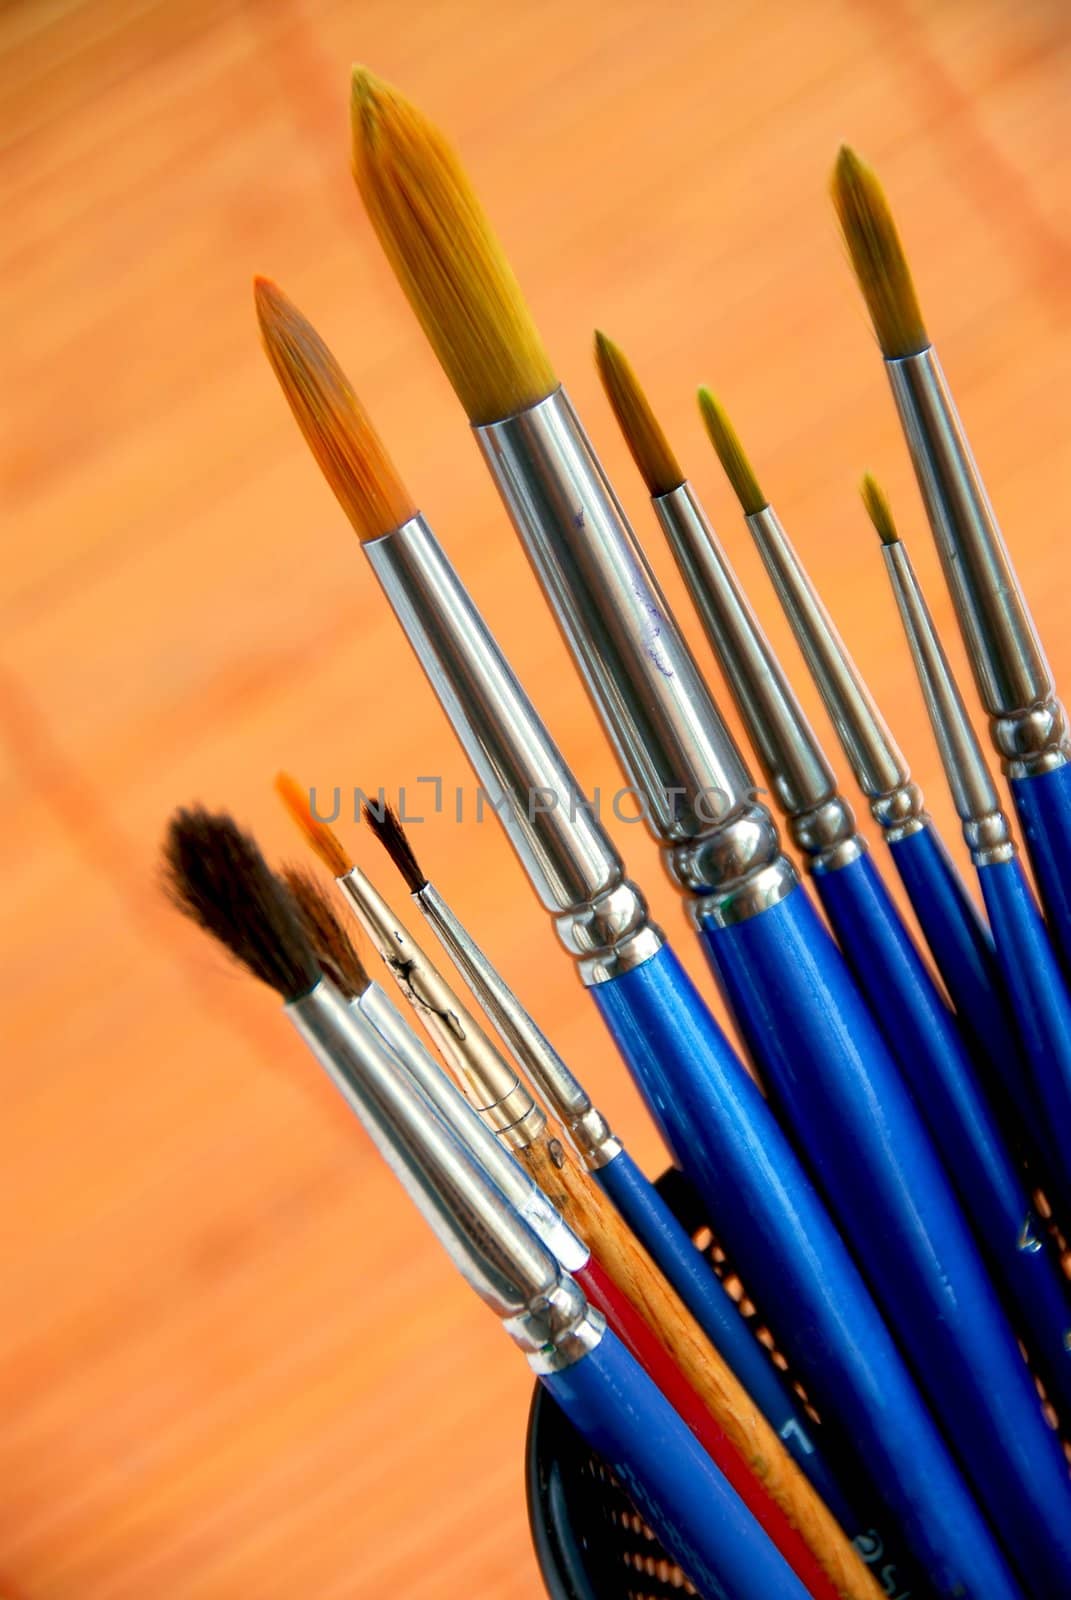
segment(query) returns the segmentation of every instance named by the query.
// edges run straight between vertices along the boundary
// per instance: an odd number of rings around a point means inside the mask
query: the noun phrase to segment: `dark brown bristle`
[[[746,515],[753,515],[765,509],[769,502],[762,492],[752,467],[738,436],[723,406],[708,388],[702,387],[698,395],[701,415],[714,448]]]
[[[281,772],[276,776],[275,787],[287,810],[321,861],[334,878],[340,878],[350,871],[352,864],[339,840],[329,826],[313,816],[309,792],[301,787],[291,775]]]
[[[369,216],[390,263],[472,424],[481,425],[501,420],[546,398],[558,386],[555,374],[511,268],[457,156],[439,130],[398,91],[362,68],[353,71],[351,101],[354,175]]]
[[[650,496],[657,497],[675,490],[685,481],[685,477],[628,359],[616,344],[598,330],[595,335],[595,356],[597,368],[610,405]]]
[[[266,352],[291,409],[319,467],[363,543],[393,531],[413,516],[417,510],[344,372],[318,333],[274,283],[258,277],[254,284],[256,309]]]
[[[872,475],[865,474],[861,484],[861,494],[868,514],[884,546],[900,542],[887,497]]]
[[[418,863],[404,828],[395,811],[387,804],[374,807],[365,802],[362,809],[363,819],[387,851],[392,861],[401,874],[410,892],[417,893],[427,884],[428,880]]]
[[[227,813],[212,813],[201,807],[177,809],[170,821],[163,848],[165,889],[175,906],[226,948],[234,959],[289,1002],[309,993],[322,976],[290,895],[268,867],[256,843]]]
[[[831,193],[848,250],[882,353],[890,360],[917,354],[929,347],[929,342],[908,264],[888,202],[876,174],[851,148],[841,146],[831,182]]]
[[[364,993],[371,981],[346,927],[337,912],[332,895],[325,886],[310,870],[289,864],[283,868],[281,875],[294,900],[303,928],[321,966],[347,999],[353,999]]]

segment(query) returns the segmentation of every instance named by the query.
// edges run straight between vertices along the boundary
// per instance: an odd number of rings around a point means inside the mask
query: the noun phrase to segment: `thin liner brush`
[[[674,881],[686,890],[709,961],[757,1065],[774,1093],[880,1300],[904,1329],[903,1286],[913,1291],[912,1353],[925,1365],[926,1387],[946,1418],[955,1416],[963,1461],[981,1475],[979,1457],[1009,1460],[1009,1434],[1021,1454],[1005,1475],[1015,1488],[1021,1539],[1037,1572],[1071,1574],[1071,1483],[1034,1470],[1049,1444],[1061,1456],[959,1205],[888,1049],[841,955],[803,889],[742,761],[582,428],[559,387],[543,398],[476,428],[484,456],[630,781],[635,784]],[[525,309],[515,294],[499,301],[486,292],[499,267],[477,199],[442,139],[394,92],[381,103],[357,74],[354,135],[357,182],[376,199],[371,219],[406,265],[406,284],[429,286],[426,302],[410,288],[410,300],[434,335],[444,365],[463,353],[469,378],[487,376],[485,415],[503,394],[467,331],[473,326],[522,372],[530,372],[530,342],[516,336],[515,320]],[[647,993],[656,987],[653,960],[624,975],[607,999],[617,999],[623,985]],[[434,207],[418,205],[415,187],[423,178]],[[999,1499],[998,1511],[1010,1519],[1009,1500]],[[438,287],[445,282],[452,292],[439,304]],[[409,164],[391,163],[400,148]]]
[[[809,1487],[724,1361],[711,1349],[702,1330],[600,1190],[569,1154],[540,1108],[540,1123],[529,1116],[507,1130],[514,1156],[575,1233],[591,1248],[593,1270],[609,1283],[583,1279],[586,1292],[701,1439],[715,1461],[815,1596],[865,1595],[874,1600],[873,1583],[835,1525],[829,1512]],[[383,915],[366,929],[389,965],[400,958],[408,972],[413,970],[415,943],[382,901],[395,932],[385,936]],[[476,1109],[494,1102],[498,1085],[494,1076],[482,1077],[486,1055],[468,1061],[462,1083]],[[837,1585],[827,1576],[809,1546],[832,1542],[838,1546]],[[446,984],[423,954],[417,958],[417,982],[447,993]],[[334,835],[321,841],[320,854],[336,864],[346,853]],[[337,880],[364,922],[363,902],[352,900],[352,869]],[[307,809],[299,824],[308,837],[322,828]],[[286,801],[292,812],[292,781]]]
[[[1057,697],[1051,672],[937,356],[926,330],[907,260],[888,202],[875,172],[846,145],[839,152],[832,179],[833,200],[855,272],[874,327],[979,694],[989,720],[991,736],[1007,775],[1052,934],[1066,970],[1071,973],[1071,750],[1065,709]]]
[[[765,776],[808,867],[832,927],[921,1110],[1000,1289],[1008,1316],[1043,1343],[1050,1338],[1053,1298],[1062,1299],[1051,1257],[1024,1255],[1019,1245],[1024,1226],[1041,1232],[1025,1186],[996,1119],[980,1089],[964,1040],[869,856],[848,803],[838,791],[831,766],[751,608],[691,484],[684,478],[667,442],[655,450],[650,443],[662,433],[647,398],[623,353],[602,334],[597,335],[597,363],[616,417],[650,487],[659,489],[652,502],[757,753]],[[764,504],[755,474],[733,434],[734,478],[746,505]],[[910,1306],[910,1319],[918,1317],[917,1298],[894,1260],[887,1269],[889,1300]],[[700,391],[708,409],[715,404],[707,391]],[[729,436],[723,423],[717,437]],[[939,1370],[933,1383],[945,1383]]]
[[[280,993],[289,1020],[360,1120],[459,1270],[523,1351],[531,1367],[585,1439],[618,1477],[667,1551],[708,1600],[746,1600],[760,1581],[777,1600],[806,1600],[807,1592],[672,1407],[529,1226],[511,1210],[484,1170],[450,1130],[371,1028],[363,1027],[334,985],[321,973],[286,890],[267,868],[254,842],[228,818],[197,810],[176,813],[164,848],[172,899],[256,977]]]
[[[369,514],[367,497],[355,498],[358,473],[332,481],[387,597],[487,793],[524,870],[594,999],[675,1155],[702,1193],[708,1218],[746,1277],[750,1292],[811,1397],[877,1500],[884,1500],[939,1595],[1010,1596],[1017,1593],[991,1535],[968,1493],[840,1236],[772,1112],[667,945],[609,838],[424,518],[419,514],[393,529]],[[280,318],[287,323],[288,360],[278,363],[287,399],[305,436],[340,427],[347,431],[345,447],[313,446],[317,459],[338,462],[372,430],[363,410],[343,415],[338,367],[321,339],[277,289],[269,296],[260,286],[257,305],[264,339],[274,346]],[[555,801],[530,809],[527,799],[537,793]],[[642,989],[628,980],[647,968]]]
[[[922,689],[949,786],[978,877],[1032,1071],[1031,1084],[1052,1135],[1052,1153],[1066,1177],[1070,1169],[1066,1133],[1071,1127],[1071,1002],[1043,922],[1022,869],[1015,842],[907,551],[898,535],[886,499],[871,478],[864,481],[864,502],[882,541],[883,556]],[[1044,1347],[1037,1332],[1033,1346],[1049,1396],[1067,1426],[1071,1428],[1071,1344],[1065,1283],[1062,1302],[1024,1296],[1023,1315],[1034,1314],[1042,1325],[1047,1314],[1053,1338]],[[1040,1255],[1043,1236],[1028,1218],[1029,1250]]]
[[[1024,1062],[991,936],[924,805],[924,799],[883,717],[758,479],[724,407],[708,389],[700,390],[700,410],[707,432],[726,474],[856,780],[868,800],[954,1006],[994,1103],[1014,1106],[1017,1122],[1027,1129],[1034,1151],[1045,1151],[1046,1139],[1024,1087]]]
[[[364,803],[362,817],[397,866],[412,897],[527,1076],[566,1129],[586,1168],[608,1195],[628,1225],[846,1532],[863,1537],[876,1520],[869,1509],[865,1516],[853,1510],[825,1459],[829,1446],[740,1313],[739,1308],[655,1188],[630,1157],[580,1083],[418,863],[411,841],[393,808]],[[882,1540],[886,1570],[890,1570],[888,1541]]]
[[[870,1003],[881,1006],[887,1029],[897,1028],[900,1068],[868,1053],[860,1080],[867,1092],[860,1097],[834,1063],[815,1057],[810,1084],[783,1073],[770,1085],[797,1137],[826,1184],[837,1219],[865,1259],[864,1271],[968,1477],[1027,1587],[1048,1595],[1071,1583],[1071,1487],[1060,1443],[1048,1425],[1009,1321],[918,1113],[924,1106],[947,1161],[972,1199],[975,1226],[1000,1227],[1000,1246],[990,1240],[989,1263],[999,1265],[1005,1292],[1013,1298],[1020,1280],[1014,1252],[1029,1205],[1003,1152],[999,1131],[972,1082],[971,1065],[935,992],[923,990],[924,968],[917,962],[914,1015],[907,1011],[903,963],[916,954],[906,940],[894,946],[895,912],[885,917],[871,880],[854,896],[850,864],[818,878],[831,921],[858,964],[875,954],[867,939],[882,925],[885,961],[876,956],[867,970]],[[734,430],[707,391],[703,417],[752,527],[767,532],[758,503],[766,501]],[[899,1022],[882,993],[883,979],[905,1009]],[[932,1000],[927,1021],[920,1021],[921,999]],[[924,1052],[925,1066],[911,1054]],[[818,1107],[816,1089],[826,1089]]]

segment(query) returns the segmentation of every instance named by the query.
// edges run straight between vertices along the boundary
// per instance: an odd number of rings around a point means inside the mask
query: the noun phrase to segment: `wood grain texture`
[[[195,798],[231,806],[272,852],[297,853],[270,784],[282,764],[323,788],[405,784],[420,856],[651,1171],[665,1158],[492,818],[476,825],[469,772],[300,439],[257,345],[250,279],[271,274],[313,317],[351,372],[385,440],[589,789],[694,974],[710,986],[643,829],[613,817],[614,767],[450,394],[376,248],[347,174],[346,84],[355,55],[398,82],[452,132],[502,233],[550,348],[683,616],[683,595],[600,392],[588,351],[596,324],[627,347],[683,465],[705,494],[777,646],[799,664],[694,413],[698,382],[719,390],[905,746],[949,840],[956,832],[856,484],[867,466],[884,482],[944,627],[952,624],[872,340],[837,240],[824,184],[837,143],[847,137],[877,165],[900,216],[923,302],[1058,674],[1071,678],[1066,514],[1071,336],[1069,75],[1071,18],[1057,0],[763,0],[755,6],[492,0],[13,0],[0,11],[0,98],[3,104],[4,548],[0,625],[0,795],[3,801],[4,1270],[0,1277],[0,1588],[5,1600],[348,1600],[355,1595],[532,1600],[541,1592],[525,1524],[521,1455],[530,1384],[522,1365],[437,1252],[267,1001],[160,904],[155,853],[169,807]],[[357,853],[376,871],[374,846],[353,833]]]
[[[882,1590],[783,1445],[648,1254],[629,1231],[616,1209],[594,1180],[565,1149],[552,1126],[545,1135],[516,1152],[523,1164],[647,1325],[736,1452],[804,1540],[841,1600],[877,1600]],[[676,1406],[676,1397],[666,1389],[667,1398]],[[694,1419],[685,1417],[696,1432]]]

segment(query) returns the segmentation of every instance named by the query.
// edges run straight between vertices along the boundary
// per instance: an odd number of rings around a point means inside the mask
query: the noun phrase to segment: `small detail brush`
[[[920,681],[947,779],[978,877],[1032,1071],[1032,1088],[1051,1134],[1052,1158],[1069,1175],[1067,1131],[1071,1129],[1071,1002],[1044,925],[1019,860],[1016,844],[908,553],[898,536],[888,503],[873,479],[864,479],[864,502],[882,541],[883,556]],[[1024,1331],[1034,1335],[1031,1344],[1049,1395],[1067,1426],[1071,1428],[1071,1349],[1066,1298],[1046,1297],[1040,1283],[1029,1293],[1024,1283],[1020,1291]],[[1021,1260],[1025,1268],[1043,1259],[1042,1231],[1028,1214],[1022,1225]],[[1046,1344],[1041,1341],[1047,1318],[1052,1337]]]
[[[727,413],[708,389],[699,393],[702,418],[839,739],[841,746],[883,835],[994,1103],[1015,1106],[1017,1120],[1029,1130],[1034,1150],[1046,1147],[1024,1088],[1023,1060],[990,934],[934,826],[902,754],[755,473]]]
[[[677,1159],[703,1194],[706,1215],[742,1271],[767,1324],[876,1501],[885,1501],[937,1593],[952,1598],[968,1588],[1005,1600],[1014,1594],[1003,1559],[953,1463],[853,1261],[776,1119],[649,915],[643,897],[626,875],[617,852],[422,515],[391,528],[361,485],[366,462],[386,455],[324,342],[280,291],[261,282],[256,293],[262,334],[286,395],[485,790],[497,798],[495,810],[539,899],[551,916]],[[555,802],[530,806],[534,794]]]
[[[228,818],[197,810],[176,813],[164,848],[171,893],[176,903],[256,977],[281,995],[288,1018],[362,1123],[462,1274],[527,1356],[530,1365],[583,1436],[622,1481],[659,1540],[708,1600],[746,1600],[760,1581],[777,1600],[806,1600],[807,1592],[665,1398],[527,1224],[515,1215],[469,1151],[458,1141],[371,1028],[364,1028],[316,961],[289,895],[265,864],[254,842]]]
[[[979,1085],[964,1040],[857,831],[851,808],[837,789],[833,771],[691,486],[676,468],[677,484],[653,496],[653,504],[760,760],[768,785],[786,816],[789,831],[803,855],[833,929],[923,1114],[1005,1299],[1007,1314],[1015,1321],[1031,1265],[1041,1293],[1058,1290],[1046,1258],[1025,1265],[1015,1243],[1032,1206],[1015,1161]],[[674,461],[668,443],[651,450],[661,430],[645,394],[623,353],[603,335],[598,335],[596,359],[611,403],[634,456],[653,470],[643,473],[650,486],[668,481],[662,465]],[[748,508],[766,503],[735,432],[708,391],[701,391],[701,405],[720,454],[732,458],[735,485]],[[1051,1300],[1040,1317],[1039,1334],[1051,1326]],[[1033,1329],[1028,1311],[1021,1320]]]
[[[842,146],[832,177],[833,198],[853,267],[870,314],[976,682],[1011,789],[1053,936],[1067,970],[1071,969],[1071,753],[1066,713],[1056,695],[1051,672],[933,345],[926,331],[908,262],[886,197],[875,172],[851,149]]]
[[[528,1117],[508,1130],[514,1155],[570,1227],[591,1248],[595,1272],[601,1268],[610,1283],[604,1286],[582,1276],[586,1292],[685,1419],[813,1594],[876,1597],[872,1580],[827,1509],[796,1467],[725,1362],[709,1346],[702,1329],[631,1234],[609,1200],[570,1154],[540,1111],[541,1126]],[[385,959],[393,962],[395,946],[409,967],[415,944],[383,902],[384,911],[367,930],[374,943],[384,940]],[[482,1078],[486,1054],[467,1060],[462,1082],[476,1109],[494,1101],[496,1077]],[[317,839],[320,856],[337,866],[347,853],[328,828],[331,837]],[[437,971],[421,952],[417,969],[437,991],[449,992]],[[307,805],[301,828],[310,840],[326,827],[314,819]],[[293,780],[284,788],[288,809],[296,816]],[[389,917],[395,933],[383,940],[384,917]],[[351,867],[337,879],[345,889],[355,869]],[[360,901],[356,913],[365,921]]]
[[[871,1528],[875,1517],[854,1512],[824,1458],[829,1446],[760,1341],[755,1337],[732,1298],[659,1193],[628,1154],[576,1078],[420,866],[409,837],[392,807],[364,804],[363,817],[400,872],[413,899],[534,1086],[566,1129],[586,1166],[779,1437],[843,1528],[853,1537]],[[891,1540],[881,1538],[886,1572],[897,1571],[890,1563]]]

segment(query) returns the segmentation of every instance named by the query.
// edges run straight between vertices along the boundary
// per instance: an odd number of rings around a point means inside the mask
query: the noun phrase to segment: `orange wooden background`
[[[453,132],[501,229],[544,332],[676,600],[681,596],[598,392],[587,349],[596,322],[627,348],[720,523],[777,641],[788,641],[693,413],[697,382],[720,388],[770,489],[901,733],[950,837],[955,832],[855,484],[866,465],[885,477],[943,617],[947,616],[873,344],[836,238],[824,184],[837,142],[847,136],[878,164],[903,223],[928,312],[1056,665],[1071,669],[1066,527],[1071,286],[1068,222],[1070,17],[1057,0],[831,0],[756,5],[364,0],[21,0],[0,16],[3,87],[7,529],[0,634],[4,1067],[0,1301],[0,1594],[7,1600],[289,1600],[294,1596],[535,1597],[540,1589],[525,1525],[521,1457],[530,1383],[523,1364],[442,1259],[266,998],[160,904],[154,854],[169,808],[194,797],[232,806],[274,852],[300,853],[269,789],[280,763],[316,785],[394,785],[432,774],[472,795],[471,779],[334,502],[317,479],[256,344],[249,288],[254,271],[277,276],[340,352],[404,470],[588,786],[613,792],[614,767],[447,390],[374,244],[347,176],[346,69],[355,55],[398,82]],[[658,1144],[494,824],[458,826],[443,814],[415,832],[425,860],[653,1170]],[[631,864],[698,974],[688,931],[641,830],[612,823]],[[347,831],[362,861],[391,883],[368,840]]]

